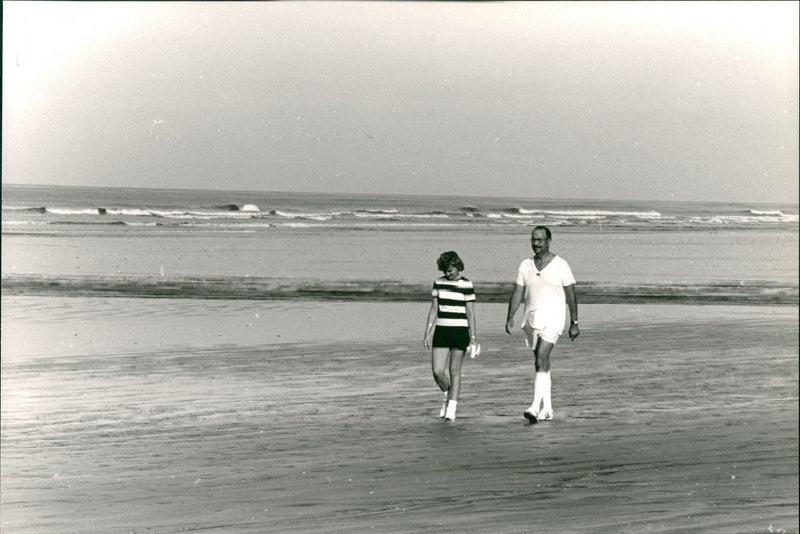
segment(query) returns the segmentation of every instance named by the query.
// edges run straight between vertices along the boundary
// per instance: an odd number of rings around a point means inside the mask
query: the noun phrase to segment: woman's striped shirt
[[[437,299],[438,305],[436,324],[438,326],[468,327],[466,308],[466,302],[475,301],[476,299],[472,282],[468,279],[464,277],[454,280],[449,280],[444,277],[436,280],[433,285],[432,296]]]

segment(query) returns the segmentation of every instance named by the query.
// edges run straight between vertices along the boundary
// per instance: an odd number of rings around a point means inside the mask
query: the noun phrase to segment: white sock
[[[449,420],[454,420],[456,412],[457,406],[458,401],[450,400],[447,405],[446,413],[445,418]]]
[[[531,408],[533,409],[534,413],[538,413],[539,407],[542,401],[544,394],[546,386],[546,382],[547,376],[545,372],[536,372],[534,380],[534,399]]]
[[[448,404],[448,400],[447,396],[449,395],[445,391],[444,396],[442,402],[442,407],[441,405],[439,416],[443,418],[446,414],[446,409]]]
[[[543,406],[542,411],[549,414],[553,411],[552,407],[551,396],[551,377],[549,371],[545,373],[545,382],[543,396],[542,398],[543,402]]]

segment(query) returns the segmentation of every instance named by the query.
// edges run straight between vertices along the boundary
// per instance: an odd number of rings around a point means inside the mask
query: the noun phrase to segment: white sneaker
[[[533,407],[530,407],[524,411],[523,414],[526,419],[532,424],[534,424],[538,423],[539,418]]]
[[[439,415],[440,419],[445,417],[448,404],[448,393],[444,392],[442,404]]]
[[[456,419],[456,415],[457,401],[450,401],[447,406],[445,417],[446,420],[453,421]]]
[[[542,411],[538,414],[538,420],[543,421],[549,421],[553,420],[553,413],[552,411],[548,412]]]

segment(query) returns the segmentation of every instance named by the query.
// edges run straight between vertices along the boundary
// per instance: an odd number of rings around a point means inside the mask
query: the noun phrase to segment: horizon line
[[[777,204],[795,206],[800,208],[800,201],[777,201],[713,200],[691,199],[684,200],[675,199],[629,198],[544,197],[538,198],[522,196],[494,195],[468,195],[460,194],[452,195],[437,193],[426,194],[416,193],[343,192],[283,190],[255,189],[233,189],[198,187],[162,187],[103,185],[90,185],[36,184],[8,183],[2,182],[2,187],[9,187],[32,188],[38,187],[51,188],[122,189],[162,191],[187,191],[208,192],[223,191],[233,193],[300,194],[315,195],[329,195],[366,197],[371,196],[394,197],[406,197],[477,198],[487,198],[550,201],[569,200],[575,202],[657,202],[668,203],[672,202],[685,203],[761,205],[768,204]]]

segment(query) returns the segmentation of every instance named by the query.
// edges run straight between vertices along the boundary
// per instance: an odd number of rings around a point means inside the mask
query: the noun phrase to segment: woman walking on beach
[[[443,394],[443,401],[439,416],[451,421],[455,420],[461,381],[461,368],[465,352],[470,345],[477,350],[474,305],[476,298],[472,282],[461,275],[464,265],[460,257],[452,250],[441,254],[437,261],[437,266],[444,276],[435,280],[432,291],[432,303],[427,320],[424,338],[424,347],[432,349],[432,369],[434,378]],[[449,359],[449,377],[446,371]]]

